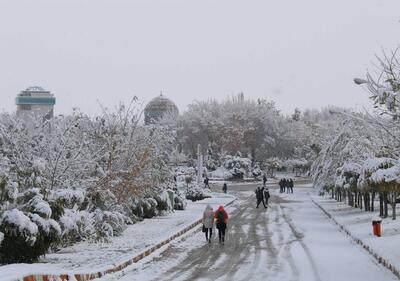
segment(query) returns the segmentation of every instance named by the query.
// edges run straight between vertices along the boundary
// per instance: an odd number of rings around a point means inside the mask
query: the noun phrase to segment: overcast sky
[[[135,95],[145,102],[158,95],[160,91],[176,102],[181,111],[192,101],[213,98],[221,99],[243,91],[247,97],[273,99],[284,112],[290,112],[295,108],[320,107],[332,104],[353,107],[359,107],[370,103],[366,92],[352,83],[352,78],[363,75],[383,48],[392,50],[400,44],[400,0],[224,0],[156,0],[95,0],[91,1],[79,0],[0,0],[0,110],[15,111],[15,95],[29,86],[38,85],[53,92],[57,98],[56,113],[69,113],[75,106],[87,113],[94,114],[99,111],[98,101],[109,108],[121,101],[128,101]]]

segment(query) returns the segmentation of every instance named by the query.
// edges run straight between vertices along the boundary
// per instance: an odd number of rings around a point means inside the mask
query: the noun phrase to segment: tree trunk
[[[392,219],[395,220],[396,220],[396,201],[395,199],[392,203]]]
[[[364,209],[365,211],[369,211],[369,194],[370,193],[366,192],[364,194]]]
[[[383,193],[381,192],[379,192],[379,196],[380,210],[380,215],[378,216],[383,217],[384,215],[384,210],[383,197]]]
[[[374,206],[375,196],[375,192],[373,189],[371,199],[371,206],[370,211],[373,212],[374,212]]]
[[[388,201],[387,194],[385,191],[384,196],[384,217],[387,218],[388,216]]]
[[[391,192],[390,195],[392,211],[392,219],[395,220],[396,218],[396,206],[397,192]]]
[[[357,208],[358,206],[358,193],[356,192],[354,192],[354,207]]]

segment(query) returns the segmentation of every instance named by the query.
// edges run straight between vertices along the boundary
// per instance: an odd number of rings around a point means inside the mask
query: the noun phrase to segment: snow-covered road
[[[289,280],[348,280],[377,281],[398,280],[394,275],[376,262],[369,254],[360,247],[352,242],[313,204],[308,194],[312,189],[306,186],[300,186],[295,189],[295,193],[290,195],[279,195],[275,189],[268,209],[254,209],[255,201],[252,191],[254,186],[245,185],[231,186],[230,191],[240,198],[228,224],[227,240],[224,246],[219,245],[215,235],[212,245],[207,244],[201,232],[197,231],[174,243],[164,251],[153,257],[131,266],[122,272],[104,277],[103,280],[276,280],[284,281]]]

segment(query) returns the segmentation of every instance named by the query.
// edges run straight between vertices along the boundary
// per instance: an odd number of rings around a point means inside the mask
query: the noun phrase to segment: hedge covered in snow
[[[191,185],[193,186],[189,186],[186,190],[186,199],[193,201],[197,201],[202,200],[206,198],[211,198],[211,195],[209,190],[202,187],[200,187],[196,185]]]
[[[186,205],[184,196],[174,187],[173,176],[169,162],[169,154],[172,150],[174,137],[167,123],[162,126],[140,126],[140,108],[133,103],[129,107],[121,105],[114,113],[104,109],[102,116],[91,118],[76,112],[69,116],[61,116],[45,121],[32,119],[31,124],[24,123],[13,115],[2,114],[0,120],[0,263],[25,262],[33,262],[47,252],[82,241],[103,241],[120,234],[128,225],[173,209],[184,209]]]

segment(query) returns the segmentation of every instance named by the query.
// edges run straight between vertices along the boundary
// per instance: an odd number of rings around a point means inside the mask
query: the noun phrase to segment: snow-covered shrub
[[[63,207],[72,208],[76,205],[80,206],[84,201],[85,197],[85,191],[81,189],[72,189],[68,188],[66,189],[59,189],[55,190],[50,193],[50,197],[53,201],[57,201],[59,205],[60,203]]]
[[[197,201],[202,200],[206,198],[212,198],[208,189],[205,189],[196,185],[192,185],[194,186],[191,186],[186,189],[186,199],[193,201]]]
[[[233,179],[242,179],[247,176],[249,175],[251,168],[251,160],[248,158],[241,157],[241,153],[236,153],[238,154],[234,156],[228,155],[227,154],[224,160],[223,165],[229,172],[232,175]]]
[[[268,159],[264,161],[264,165],[268,172],[269,176],[273,177],[276,170],[282,168],[282,162],[279,158],[275,157],[271,157],[273,158],[268,158]]]
[[[156,200],[152,198],[145,198],[141,200],[143,209],[143,217],[146,218],[151,218],[157,215],[157,205],[158,205]]]
[[[174,209],[177,210],[185,210],[187,205],[186,199],[184,194],[181,192],[176,188],[173,189],[174,193]]]
[[[257,178],[258,177],[262,175],[263,173],[260,167],[259,163],[255,163],[252,169],[252,173],[253,177]]]
[[[173,200],[173,198],[172,197],[172,201],[170,197],[170,191],[173,197],[173,191],[169,189],[166,190],[163,190],[159,193],[154,196],[155,201],[156,199],[157,204],[157,208],[159,212],[173,210],[174,207],[172,202]]]
[[[211,177],[214,178],[222,179],[227,180],[231,179],[233,176],[229,170],[228,170],[224,167],[218,167],[215,171],[211,171],[210,174]]]
[[[160,214],[165,211],[172,210],[174,206],[173,206],[170,198],[167,191],[163,191],[159,194],[156,194],[151,197],[139,198],[134,199],[130,202],[129,206],[131,211],[134,216],[134,219],[138,219],[141,220],[145,218],[151,218],[155,216]]]
[[[41,248],[31,252],[37,255],[44,254],[49,245],[55,247],[70,245],[80,240],[97,241],[120,234],[129,224],[141,218],[157,215],[165,210],[172,209],[174,204],[166,199],[165,190],[172,182],[171,153],[174,147],[174,131],[168,124],[145,126],[140,123],[141,106],[134,101],[130,106],[120,105],[114,113],[104,108],[102,115],[92,118],[75,111],[71,115],[55,117],[49,120],[33,119],[28,125],[14,115],[0,114],[0,214],[3,218],[0,223],[0,230],[3,235],[1,247],[12,247],[11,234],[20,235],[15,240],[20,246],[31,241],[25,237],[29,232],[18,232],[16,226],[8,221],[10,211],[15,210],[26,216],[26,220],[37,227],[37,236],[31,235],[37,243],[29,246]],[[130,205],[134,198],[140,203],[136,209],[141,216],[137,216]],[[177,195],[174,200],[181,202],[181,209],[185,202]],[[24,260],[39,258],[33,256]],[[8,257],[5,262],[13,259]]]
[[[60,226],[54,220],[43,218],[37,214],[28,213],[26,214],[16,209],[12,209],[4,212],[0,219],[0,230],[3,234],[3,240],[0,246],[0,263],[33,262],[37,260],[39,256],[45,254],[53,243],[59,239],[61,232]]]

